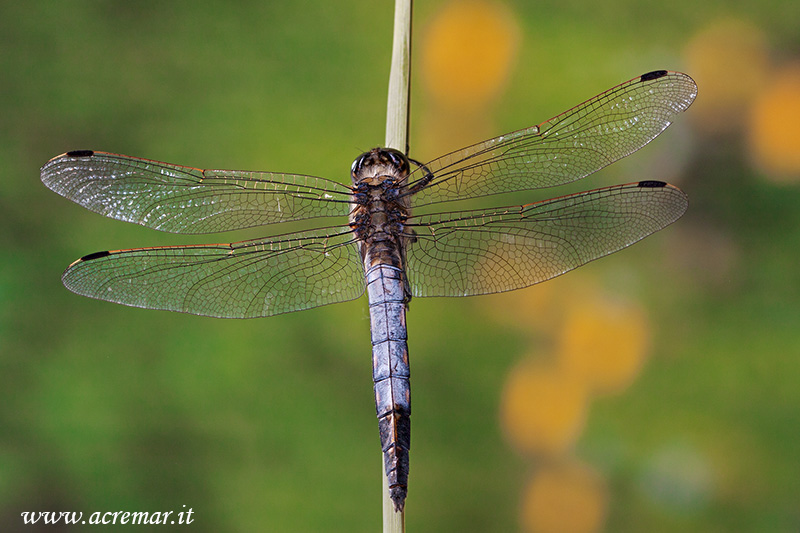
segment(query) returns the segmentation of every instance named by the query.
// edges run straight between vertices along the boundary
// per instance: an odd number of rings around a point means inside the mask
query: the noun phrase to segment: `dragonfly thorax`
[[[375,148],[359,156],[352,165],[351,174],[354,183],[350,221],[350,225],[359,243],[366,270],[377,264],[388,264],[399,268],[403,266],[403,249],[406,239],[404,224],[410,214],[410,204],[408,196],[404,194],[409,168],[408,158],[398,150]]]

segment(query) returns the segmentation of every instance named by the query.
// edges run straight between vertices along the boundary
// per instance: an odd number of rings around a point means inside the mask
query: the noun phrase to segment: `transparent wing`
[[[539,125],[488,140],[438,158],[425,165],[433,175],[432,181],[425,185],[427,171],[423,168],[416,169],[409,178],[412,193],[418,189],[412,200],[413,207],[445,201],[470,198],[494,194],[556,186],[578,180],[640,149],[667,128],[675,115],[687,109],[697,95],[697,86],[688,75],[676,72],[654,71],[621,84]]]
[[[52,159],[41,168],[41,179],[48,188],[90,210],[109,217],[172,233],[211,233],[292,220],[349,214],[350,189],[333,181],[308,176],[262,172],[206,170],[115,154],[87,150],[66,153]]]
[[[176,311],[208,316],[231,318],[248,318],[269,316],[354,299],[364,293],[365,281],[358,248],[349,229],[330,228],[265,239],[226,244],[146,248],[101,252],[85,256],[68,267],[61,278],[65,286],[77,294],[137,307]]]
[[[407,250],[407,272],[414,296],[465,296],[500,292],[526,287],[552,278],[593,260],[622,249],[663,228],[678,219],[688,207],[688,197],[677,188],[662,182],[646,181],[594,190],[521,206],[430,215],[410,218],[408,227],[416,232],[416,241],[409,244]]]

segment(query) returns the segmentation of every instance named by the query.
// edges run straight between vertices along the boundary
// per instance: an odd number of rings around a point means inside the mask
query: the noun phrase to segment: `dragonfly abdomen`
[[[385,470],[392,499],[396,510],[402,510],[406,496],[409,465],[410,433],[410,372],[407,343],[406,313],[406,299],[402,270],[391,265],[379,264],[367,270],[366,277],[372,330],[374,391]]]

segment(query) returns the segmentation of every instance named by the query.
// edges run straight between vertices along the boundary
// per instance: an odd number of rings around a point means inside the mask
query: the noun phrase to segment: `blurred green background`
[[[623,252],[539,287],[496,297],[414,300],[408,317],[413,374],[414,425],[407,521],[409,531],[800,531],[800,290],[799,77],[800,5],[795,0],[539,2],[416,2],[411,156],[423,161],[462,145],[535,124],[627,79],[660,68],[687,71],[700,86],[697,103],[651,146],[579,184],[580,189],[644,179],[663,179],[680,185],[691,196],[690,212],[674,226]],[[74,296],[60,285],[59,274],[74,259],[96,250],[226,240],[169,235],[99,217],[48,191],[39,181],[39,167],[56,154],[86,147],[201,167],[285,171],[348,180],[349,164],[362,151],[383,143],[393,8],[389,0],[293,1],[287,2],[38,1],[0,4],[0,360],[0,530],[28,531],[19,514],[26,511],[194,511],[194,531],[375,531],[380,525],[381,458],[372,395],[367,307],[363,300],[261,320],[232,321],[128,308]],[[618,376],[603,390],[567,378],[568,386],[524,388],[525,365],[562,369],[565,346],[588,359],[593,374]],[[519,412],[532,414],[527,440],[514,437]],[[560,189],[512,201],[529,201],[564,193]]]

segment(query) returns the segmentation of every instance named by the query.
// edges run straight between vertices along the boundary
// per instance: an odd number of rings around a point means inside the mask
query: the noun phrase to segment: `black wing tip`
[[[645,81],[651,81],[666,76],[669,72],[666,70],[657,70],[646,73],[641,76],[640,81],[644,82]]]
[[[106,257],[111,255],[111,251],[101,251],[99,252],[95,252],[84,256],[80,258],[77,262],[84,262]]]
[[[65,158],[88,158],[94,156],[95,151],[91,150],[74,150],[59,155],[52,158],[42,167],[42,179],[45,179],[44,175],[45,169],[54,165],[60,165]]]
[[[655,180],[646,180],[638,182],[638,187],[649,188],[662,188],[668,185],[666,182]]]
[[[65,154],[65,156],[70,157],[75,157],[79,158],[90,157],[94,155],[94,150],[73,150],[75,151],[70,151]]]

